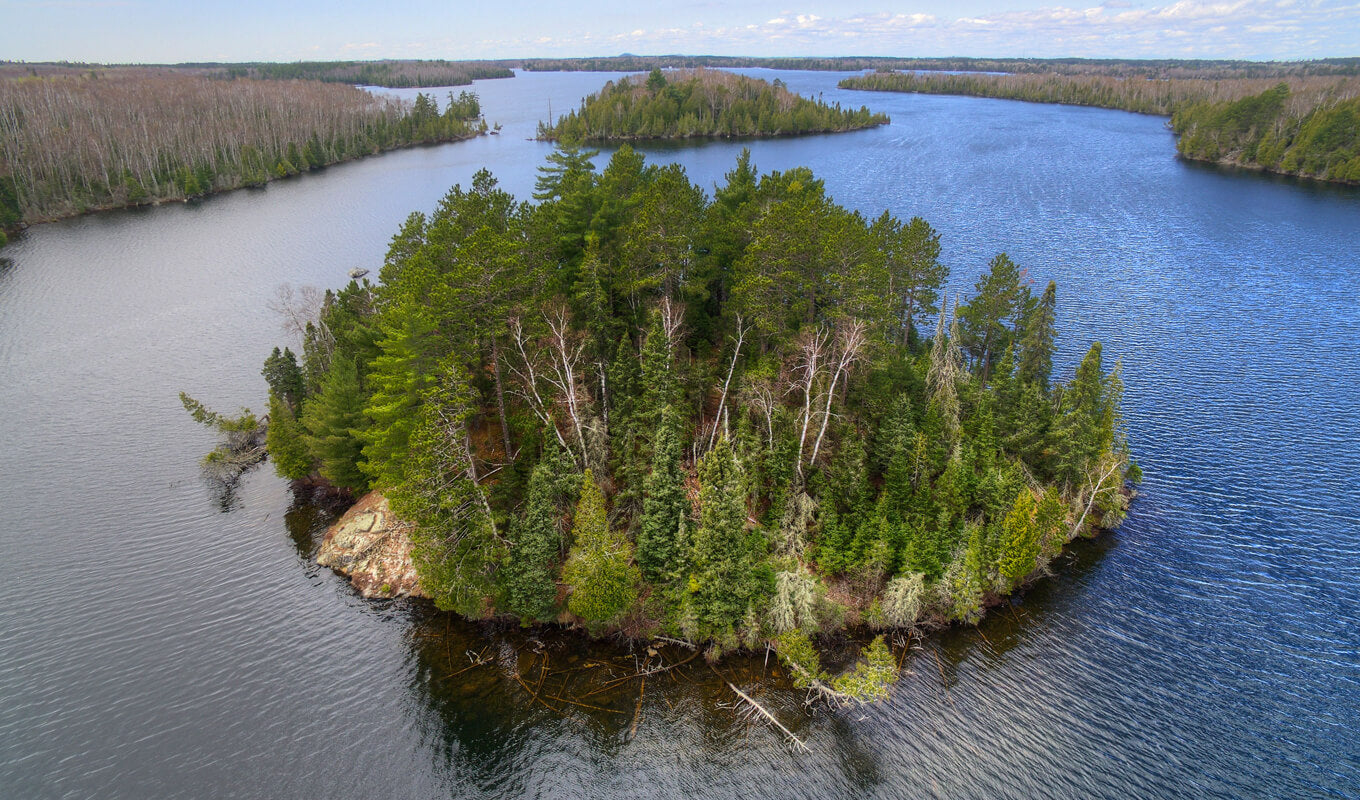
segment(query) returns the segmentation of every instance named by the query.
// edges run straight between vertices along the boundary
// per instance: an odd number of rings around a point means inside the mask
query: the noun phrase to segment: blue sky
[[[498,58],[680,53],[767,56],[836,55],[1061,57],[1173,57],[1289,59],[1360,55],[1360,0],[1049,0],[957,0],[948,4],[867,0],[753,0],[749,2],[576,0],[528,3],[517,0],[374,2],[263,1],[125,0],[0,0],[0,59],[145,62],[408,58]]]

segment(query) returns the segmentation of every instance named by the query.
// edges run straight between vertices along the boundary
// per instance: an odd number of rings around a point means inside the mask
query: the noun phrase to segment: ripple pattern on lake
[[[291,507],[286,486],[261,469],[224,505],[197,481],[196,460],[211,444],[178,407],[182,389],[217,407],[262,406],[261,360],[285,337],[265,307],[279,282],[337,286],[354,265],[375,269],[400,222],[485,165],[524,199],[549,146],[529,141],[537,119],[572,106],[611,75],[534,74],[476,85],[502,136],[390,154],[198,203],[113,213],[36,227],[0,253],[0,529],[10,601],[0,611],[0,792],[10,797],[623,796],[991,797],[1360,796],[1360,483],[1360,192],[1181,164],[1160,117],[979,99],[844,92],[830,73],[776,73],[796,91],[891,113],[893,125],[836,136],[642,149],[653,159],[678,162],[711,188],[748,145],[760,170],[811,166],[839,201],[872,214],[922,215],[941,231],[955,290],[965,292],[993,254],[1005,250],[1037,284],[1058,280],[1062,364],[1069,372],[1093,338],[1123,363],[1131,445],[1148,478],[1118,534],[1074,548],[1054,576],[980,626],[926,639],[889,703],[862,712],[804,713],[800,694],[775,681],[749,684],[813,749],[792,755],[772,732],[739,723],[711,684],[649,683],[636,738],[611,714],[576,709],[556,716],[531,703],[514,684],[516,633],[482,634],[415,605],[366,603],[310,558],[322,517]],[[495,666],[453,677],[473,646],[495,646]],[[725,665],[732,676],[760,673],[759,659]]]

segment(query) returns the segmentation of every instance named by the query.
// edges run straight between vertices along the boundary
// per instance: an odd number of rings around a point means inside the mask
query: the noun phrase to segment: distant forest
[[[839,87],[851,89],[974,96],[1100,107],[1172,117],[1171,126],[1179,134],[1178,151],[1187,158],[1337,182],[1360,183],[1360,77],[1295,76],[1284,80],[1264,78],[1190,78],[1150,79],[1104,75],[1060,75],[918,74],[898,72],[880,72],[842,80]]]
[[[112,65],[63,62],[49,63],[0,62],[0,78],[69,76],[73,75],[102,76],[121,73],[176,75],[227,79],[248,78],[263,80],[313,80],[325,82],[400,88],[432,87],[469,85],[476,80],[514,77],[509,62],[481,62],[430,60],[381,60],[373,61],[298,62],[277,63],[269,62],[221,63],[217,62],[186,63],[170,65]]]
[[[397,60],[310,62],[197,62],[168,65],[113,65],[71,62],[17,62],[0,60],[0,78],[100,73],[126,69],[149,70],[220,78],[305,79],[400,88],[468,85],[475,80],[513,77],[513,70],[647,72],[653,69],[736,68],[764,68],[782,70],[847,71],[876,70],[995,73],[1030,75],[1093,75],[1166,79],[1194,78],[1218,80],[1244,78],[1273,79],[1324,76],[1360,76],[1360,58],[1340,58],[1300,61],[1078,59],[899,58],[869,57],[762,58],[694,55],[626,55],[592,58],[541,58],[467,61],[431,60]]]
[[[127,69],[108,73],[0,80],[0,229],[105,208],[192,197],[226,189],[255,185],[340,161],[413,144],[451,141],[475,135],[485,128],[476,94],[451,95],[442,114],[433,98],[420,94],[414,103],[375,96],[358,88],[317,81],[222,80],[199,76]]]
[[[579,109],[559,118],[551,127],[540,123],[539,138],[554,140],[620,140],[717,136],[773,136],[847,131],[888,123],[887,115],[873,113],[863,106],[855,110],[804,98],[788,90],[778,78],[772,83],[719,70],[696,69],[665,74],[655,68],[648,77],[632,76],[607,83],[601,91],[586,98]]]
[[[851,57],[810,58],[764,58],[669,55],[654,56],[622,55],[616,57],[553,59],[527,59],[520,62],[509,62],[529,71],[645,71],[655,68],[757,68],[830,71],[901,70],[1077,75],[1093,74],[1133,77],[1179,78],[1194,77],[1210,79],[1241,78],[1272,78],[1318,76],[1360,76],[1360,58],[1341,58],[1306,61],[1266,62],[1235,60],[1194,60],[1164,59],[1154,60],[1065,58],[1059,59],[913,58]]]

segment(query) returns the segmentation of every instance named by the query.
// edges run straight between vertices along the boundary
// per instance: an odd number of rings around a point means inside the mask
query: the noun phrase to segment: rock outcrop
[[[391,513],[387,499],[378,492],[371,492],[363,497],[327,530],[316,558],[320,565],[329,567],[349,577],[353,586],[366,598],[389,598],[401,596],[426,597],[411,559],[410,525],[399,520]]]

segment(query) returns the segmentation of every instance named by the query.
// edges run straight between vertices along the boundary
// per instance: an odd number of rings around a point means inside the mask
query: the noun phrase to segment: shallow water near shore
[[[647,663],[646,649],[460,622],[417,602],[366,602],[312,560],[327,514],[295,501],[267,467],[248,474],[232,497],[215,497],[198,481],[197,460],[212,442],[178,406],[181,389],[220,409],[263,406],[262,359],[286,337],[266,305],[280,283],[340,286],[353,266],[375,270],[400,222],[485,166],[522,199],[551,146],[530,140],[536,120],[572,107],[614,75],[533,73],[474,85],[501,136],[396,152],[200,202],[102,214],[31,228],[0,252],[0,526],[10,601],[0,608],[0,785],[9,797],[494,797],[1360,796],[1360,517],[1352,501],[1360,468],[1360,191],[1184,165],[1162,119],[1112,111],[966,98],[851,92],[834,88],[841,73],[742,71],[785,80],[794,91],[890,113],[892,125],[835,136],[640,148],[651,160],[680,162],[702,186],[719,182],[745,146],[761,171],[810,165],[838,202],[871,214],[922,215],[940,230],[955,289],[966,292],[994,253],[1005,250],[1038,285],[1058,280],[1060,363],[1068,374],[1093,338],[1123,361],[1131,447],[1148,477],[1122,529],[1074,547],[1038,585],[979,625],[928,636],[904,655],[905,676],[884,705],[835,713],[812,709],[760,656],[725,659],[716,675],[701,661],[583,699],[582,695]],[[795,754],[775,731],[740,719],[725,679],[752,693],[811,748]],[[649,665],[676,663],[689,653],[663,646]]]

